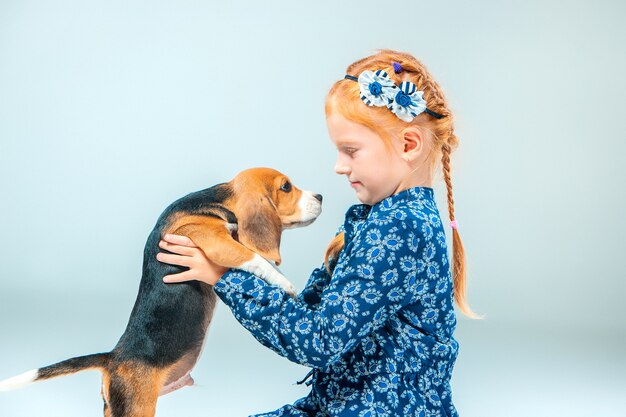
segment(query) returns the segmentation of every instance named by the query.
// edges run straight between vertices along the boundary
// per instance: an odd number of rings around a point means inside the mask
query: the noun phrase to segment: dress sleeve
[[[319,268],[314,269],[302,292],[298,295],[297,299],[302,302],[309,304],[311,306],[318,306],[321,300],[321,293],[328,284],[331,278],[327,271],[324,262]],[[344,227],[342,224],[334,235],[335,236],[344,231]]]
[[[370,334],[383,326],[392,314],[418,298],[418,252],[421,241],[414,228],[404,221],[395,220],[385,224],[366,222],[360,231],[344,249],[345,253],[336,267],[330,280],[321,293],[319,305],[315,307],[308,303],[303,295],[292,299],[280,288],[269,284],[252,274],[239,270],[230,270],[217,282],[214,288],[216,293],[231,309],[237,320],[263,344],[292,361],[306,366],[323,369],[332,365]]]
[[[325,265],[323,264],[318,268],[314,269],[304,289],[298,294],[297,299],[299,301],[307,304],[311,307],[315,307],[319,305],[321,300],[321,294],[323,290],[328,284],[330,280],[330,276],[326,270]]]

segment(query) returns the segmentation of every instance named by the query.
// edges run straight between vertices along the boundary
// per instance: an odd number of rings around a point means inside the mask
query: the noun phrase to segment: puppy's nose
[[[323,198],[321,194],[314,194],[314,197],[321,203]]]

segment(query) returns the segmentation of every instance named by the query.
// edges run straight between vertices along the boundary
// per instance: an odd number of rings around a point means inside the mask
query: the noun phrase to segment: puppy
[[[102,393],[105,417],[147,417],[154,416],[158,396],[194,383],[190,373],[199,358],[216,303],[216,296],[211,286],[196,280],[178,284],[164,284],[161,279],[166,275],[181,272],[188,268],[158,262],[156,256],[160,239],[167,233],[188,236],[211,260],[222,266],[245,270],[283,288],[291,295],[295,295],[295,287],[274,267],[281,263],[279,249],[282,230],[309,225],[321,214],[322,195],[297,189],[286,176],[270,168],[253,168],[240,173],[231,181],[189,194],[173,203],[162,213],[148,238],[144,251],[143,272],[137,298],[125,331],[112,351],[73,358],[48,366],[30,371],[0,383],[0,390],[13,389],[33,382],[90,369],[99,369],[103,374]]]

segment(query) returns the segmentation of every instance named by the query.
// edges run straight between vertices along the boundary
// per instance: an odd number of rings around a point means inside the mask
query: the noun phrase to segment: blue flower
[[[388,379],[382,376],[378,376],[374,379],[373,384],[373,388],[377,391],[381,393],[387,392],[390,387],[390,385]]]
[[[399,403],[399,401],[398,394],[394,391],[389,391],[387,394],[387,401],[390,406],[394,408],[394,409],[398,407]]]
[[[437,242],[442,249],[445,249],[446,247],[446,243],[445,236],[444,232],[441,231],[437,233],[436,238]]]
[[[387,295],[388,299],[393,302],[398,302],[404,297],[404,293],[396,289],[392,289]]]
[[[381,233],[378,229],[374,229],[366,233],[366,243],[369,245],[376,245],[380,244],[381,240]]]
[[[329,348],[330,352],[335,353],[341,352],[343,348],[343,344],[342,339],[336,336],[331,336],[329,342]]]
[[[415,260],[412,256],[407,256],[400,257],[400,265],[401,269],[405,272],[412,272],[416,269],[416,265]]]
[[[426,102],[423,98],[423,91],[418,91],[416,86],[413,82],[405,81],[400,84],[400,85],[392,102],[389,103],[388,107],[397,117],[406,122],[410,122],[418,115],[426,109]]]
[[[310,320],[306,318],[302,318],[296,322],[294,330],[302,334],[308,334],[312,328],[312,324]]]
[[[345,287],[342,291],[343,296],[348,297],[352,296],[356,294],[360,293],[360,288],[361,286],[359,282],[355,281],[351,282],[345,286]]]
[[[381,276],[381,282],[383,286],[387,286],[392,285],[397,281],[399,275],[396,268],[393,268],[393,269],[385,271]]]
[[[434,307],[436,299],[435,298],[434,294],[428,293],[421,296],[420,299],[421,304],[425,307]]]
[[[384,257],[385,255],[385,251],[383,247],[381,246],[373,246],[367,251],[366,258],[367,262],[371,264],[381,261]]]
[[[261,308],[258,304],[256,300],[250,299],[252,300],[247,300],[245,303],[245,311],[248,316],[252,316],[253,315],[255,311],[259,310]]]
[[[426,308],[428,309],[425,309],[421,316],[422,321],[426,323],[433,323],[437,320],[438,316],[438,309],[430,308]]]
[[[401,248],[403,246],[401,237],[394,233],[390,233],[384,238],[383,243],[388,249],[393,250],[397,250]]]
[[[375,81],[369,85],[369,89],[370,93],[376,96],[380,95],[382,91],[382,86],[379,82]]]
[[[441,221],[438,215],[431,213],[429,216],[429,220],[432,225],[436,227],[437,227],[440,225]]]
[[[455,322],[456,321],[455,314],[453,310],[451,310],[446,314],[445,319],[445,321],[448,326],[452,326]]]
[[[343,310],[346,315],[350,317],[354,317],[358,315],[359,311],[359,304],[355,299],[351,298],[348,298],[344,300],[343,306]]]
[[[375,304],[379,301],[382,296],[382,295],[377,289],[373,288],[368,288],[362,292],[361,296],[367,303],[371,304]]]
[[[345,402],[337,399],[333,399],[335,400],[330,401],[328,405],[329,413],[330,411],[333,415],[339,413],[344,410],[345,406]]]
[[[334,320],[332,322],[332,326],[330,330],[333,332],[340,332],[346,327],[348,323],[348,319],[347,316],[341,314],[337,314],[339,315],[334,316]]]
[[[357,269],[358,271],[359,276],[360,276],[367,279],[371,279],[373,276],[373,268],[369,265],[364,263],[364,264],[359,265]]]
[[[448,282],[445,276],[444,278],[439,279],[436,285],[435,289],[436,293],[445,293],[448,287]]]
[[[408,243],[408,247],[409,247],[411,251],[417,251],[420,240],[418,236],[414,233],[413,232],[409,232],[407,241]]]
[[[322,350],[322,345],[320,337],[316,332],[313,336],[312,346],[316,351],[321,353],[323,349]]]
[[[331,292],[329,292],[326,298],[326,302],[327,304],[332,306],[336,306],[340,304],[342,300],[342,296],[338,293],[335,291]]]
[[[439,276],[439,266],[437,262],[433,261],[429,262],[426,270],[428,278],[431,279],[437,279]]]
[[[437,406],[441,406],[441,400],[439,396],[435,390],[433,388],[426,393],[426,396],[433,405]]]
[[[428,222],[424,222],[422,225],[421,229],[423,233],[424,238],[427,240],[431,240],[433,236],[434,232],[432,227]]]
[[[284,317],[280,317],[278,323],[279,332],[282,334],[289,334],[291,331],[290,321],[286,318]]]
[[[443,357],[447,355],[449,351],[449,347],[445,344],[441,343],[437,343],[433,346],[432,353],[437,356],[442,357]]]
[[[370,338],[364,340],[362,344],[363,353],[366,355],[372,355],[375,353],[376,349],[377,346],[373,336],[368,337]]]
[[[358,83],[360,88],[361,98],[368,106],[374,106],[378,107],[390,105],[396,95],[398,89],[392,80],[388,76],[386,72],[382,70],[378,70],[375,72],[367,70],[361,73],[358,78]]]
[[[416,294],[417,294],[421,296],[426,293],[428,292],[429,288],[428,282],[427,282],[424,280],[420,280],[417,284],[416,288],[415,289]]]

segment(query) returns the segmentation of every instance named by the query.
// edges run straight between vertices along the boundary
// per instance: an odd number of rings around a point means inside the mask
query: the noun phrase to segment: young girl
[[[453,334],[456,324],[453,297],[462,312],[475,318],[465,300],[464,253],[455,219],[450,174],[450,154],[457,144],[450,110],[441,90],[423,65],[411,55],[387,49],[349,65],[346,76],[334,84],[327,96],[325,108],[328,132],[338,151],[335,171],[347,178],[361,203],[349,208],[337,235],[329,247],[324,265],[314,270],[303,291],[294,300],[281,289],[241,270],[227,270],[214,264],[185,236],[166,235],[160,246],[175,254],[158,253],[159,261],[190,267],[188,271],[163,278],[168,284],[197,279],[211,285],[239,322],[263,344],[292,361],[313,368],[306,379],[313,389],[306,397],[262,416],[458,416],[451,397],[450,378],[458,350]],[[452,262],[449,262],[444,229],[433,195],[432,178],[435,162],[439,157],[442,161],[453,239]]]

